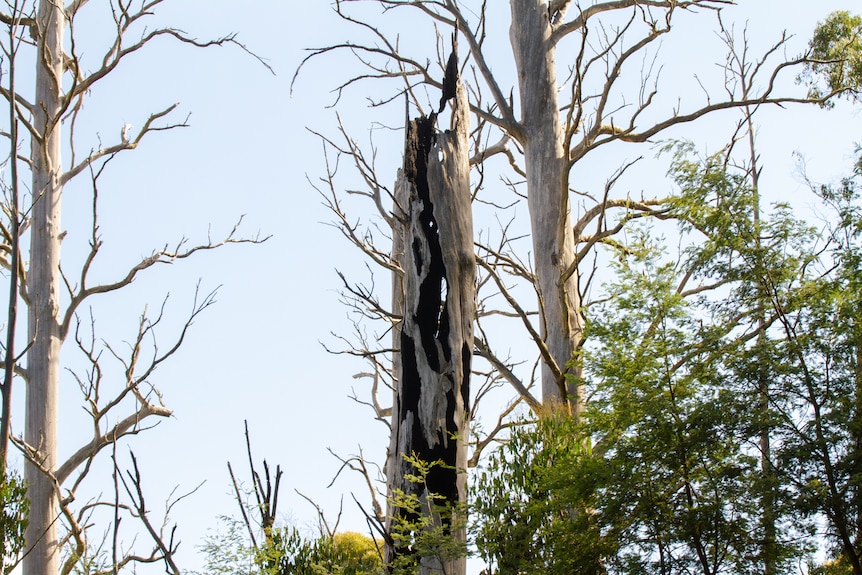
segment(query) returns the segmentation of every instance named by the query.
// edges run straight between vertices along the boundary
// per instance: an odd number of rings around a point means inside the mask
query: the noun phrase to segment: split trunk
[[[474,256],[468,150],[469,108],[464,87],[458,82],[453,106],[451,129],[441,134],[435,127],[436,117],[421,117],[408,123],[404,162],[396,187],[394,255],[403,269],[403,277],[393,287],[403,289],[402,318],[399,331],[398,375],[393,412],[388,477],[390,494],[413,496],[422,502],[418,515],[391,501],[388,516],[391,528],[416,523],[425,517],[448,542],[439,554],[418,548],[414,542],[428,533],[414,532],[412,541],[399,540],[387,546],[387,563],[404,554],[417,554],[421,573],[464,574],[467,562],[461,551],[466,539],[463,511],[466,500],[466,472],[469,425],[469,383],[473,345],[473,325],[476,309],[476,276]],[[426,475],[418,474],[414,461],[430,467]]]

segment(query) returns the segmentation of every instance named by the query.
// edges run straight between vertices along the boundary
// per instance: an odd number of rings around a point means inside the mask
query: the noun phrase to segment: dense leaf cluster
[[[815,188],[823,210],[833,214],[820,232],[796,219],[786,205],[775,205],[762,220],[756,190],[744,175],[735,174],[725,153],[699,160],[688,145],[676,146],[672,172],[681,193],[672,201],[685,238],[696,236],[675,260],[667,257],[655,230],[646,225],[630,233],[630,246],[619,254],[606,300],[590,309],[588,339],[581,355],[590,402],[580,422],[552,412],[522,424],[490,459],[474,485],[476,547],[495,573],[649,574],[793,572],[825,539],[835,559],[813,571],[862,573],[862,307],[862,217],[858,173],[835,186]]]
[[[257,549],[245,542],[243,525],[239,522],[224,518],[227,528],[226,532],[209,534],[202,547],[207,559],[205,567],[208,575],[222,574],[275,575],[368,575],[380,573],[382,568],[379,550],[371,538],[355,532],[344,532],[316,537],[307,537],[294,527],[277,527],[272,529],[264,544]]]
[[[4,574],[9,573],[18,564],[20,555],[25,545],[24,533],[28,523],[29,502],[26,493],[26,486],[22,478],[13,473],[7,472],[5,477],[0,483],[0,555],[0,570]]]
[[[851,99],[858,99],[862,83],[862,17],[846,11],[835,11],[826,20],[818,25],[810,44],[811,56],[818,61],[809,65],[807,77],[810,87],[810,95],[818,98],[831,91],[848,90],[844,93]],[[819,85],[820,81],[825,82],[826,89]],[[823,105],[832,106],[831,102],[827,101]]]

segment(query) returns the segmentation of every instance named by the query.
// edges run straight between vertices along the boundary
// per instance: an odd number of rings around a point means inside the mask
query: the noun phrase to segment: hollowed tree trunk
[[[404,165],[396,187],[404,191],[400,213],[404,217],[403,236],[392,243],[403,248],[400,263],[403,269],[403,320],[400,327],[400,366],[393,412],[388,477],[390,494],[402,493],[417,496],[424,504],[418,515],[407,513],[403,507],[389,504],[390,525],[429,516],[454,547],[465,541],[464,518],[458,515],[466,501],[466,470],[469,423],[469,391],[476,295],[468,151],[469,109],[465,89],[459,81],[454,99],[452,129],[440,134],[435,127],[435,116],[418,118],[407,125]],[[450,557],[445,553],[419,553],[420,573],[465,574],[466,557]],[[387,546],[387,561],[392,562],[397,556],[417,552],[409,542]],[[405,478],[418,472],[409,458],[433,465],[422,484]],[[456,512],[454,517],[431,511],[430,498]]]

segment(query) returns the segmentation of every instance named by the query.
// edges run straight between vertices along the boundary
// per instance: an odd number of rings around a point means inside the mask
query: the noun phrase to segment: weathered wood
[[[476,310],[476,274],[474,257],[468,150],[469,108],[465,88],[458,81],[453,105],[451,129],[440,134],[435,127],[436,116],[418,118],[408,124],[403,168],[396,188],[406,192],[404,236],[393,244],[403,247],[401,266],[403,270],[403,318],[400,328],[400,371],[395,394],[388,473],[390,492],[400,491],[426,498],[430,492],[455,508],[466,503],[466,470],[469,427],[469,383],[473,345],[473,326]],[[464,574],[467,560],[463,557],[441,561],[439,557],[420,557],[421,573]],[[404,478],[417,472],[404,455],[434,464],[423,487]],[[466,540],[463,522],[457,521],[454,527],[448,518],[437,516],[434,520],[458,543]],[[413,550],[388,545],[387,560]],[[390,505],[390,520],[407,519],[398,508]]]
[[[583,321],[576,269],[569,277],[565,277],[566,271],[574,268],[574,241],[568,190],[568,163],[564,149],[556,80],[555,49],[551,36],[552,31],[546,0],[511,0],[512,21],[510,35],[518,73],[522,108],[523,144],[525,160],[528,198],[541,321],[540,332],[550,355],[543,363],[542,378],[542,402],[549,407],[555,402],[567,402],[575,416],[582,410],[584,399],[582,389],[570,384],[569,376],[580,376],[580,370],[571,363],[582,340]]]
[[[26,393],[25,442],[39,451],[36,455],[42,470],[29,462],[24,466],[30,503],[29,522],[25,535],[28,546],[23,561],[23,575],[53,575],[58,573],[60,564],[57,529],[59,521],[58,489],[53,480],[43,470],[53,472],[56,466],[59,399],[60,349],[61,343],[59,319],[60,301],[60,250],[62,186],[59,179],[62,170],[60,121],[61,107],[61,88],[59,81],[63,74],[64,31],[67,24],[63,4],[46,0],[39,3],[37,18],[39,32],[37,36],[38,64],[36,68],[36,103],[34,117],[35,132],[43,137],[32,139],[32,181],[33,199],[31,225],[31,261],[28,276],[29,304],[28,341],[32,344],[27,354],[28,376]]]

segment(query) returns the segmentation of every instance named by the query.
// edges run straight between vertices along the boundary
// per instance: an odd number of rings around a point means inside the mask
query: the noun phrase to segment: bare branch
[[[392,407],[383,407],[380,403],[379,397],[380,377],[380,371],[379,362],[370,357],[373,362],[375,367],[374,373],[358,373],[353,376],[354,379],[367,378],[372,378],[371,402],[360,401],[354,392],[351,398],[359,404],[370,406],[374,411],[376,419],[389,425],[387,418],[392,416]]]
[[[539,410],[542,404],[529,390],[513,372],[501,361],[497,357],[489,348],[486,342],[480,338],[475,339],[476,354],[490,363],[512,386],[518,393],[521,398],[534,410]]]
[[[520,396],[514,401],[499,414],[497,422],[493,430],[487,434],[484,439],[476,441],[473,453],[468,461],[468,468],[473,468],[477,467],[484,449],[496,440],[498,435],[504,430],[513,427],[512,423],[505,422],[505,418],[509,416],[519,404],[522,399],[525,399],[524,396]],[[540,407],[532,408],[537,412]]]
[[[583,8],[579,7],[580,11],[578,15],[570,21],[560,25],[554,31],[552,35],[552,42],[557,43],[565,36],[586,26],[589,19],[601,13],[636,6],[647,6],[684,9],[691,9],[697,7],[702,7],[716,10],[722,5],[732,5],[734,0],[698,0],[686,1],[664,0],[614,0],[612,1],[602,2]]]
[[[132,471],[125,472],[129,482],[121,475],[123,485],[127,493],[134,503],[137,518],[141,521],[149,534],[155,546],[154,555],[157,550],[159,555],[156,560],[164,560],[166,572],[173,575],[180,575],[180,571],[175,562],[174,558],[179,542],[175,540],[176,525],[171,529],[170,536],[166,542],[165,523],[158,531],[150,520],[143,493],[140,473],[134,453],[130,452],[130,456],[132,460]],[[145,559],[144,562],[153,562]],[[168,520],[166,513],[165,522]]]
[[[517,314],[520,319],[538,348],[542,357],[558,380],[562,377],[562,370],[556,362],[550,352],[545,341],[535,329],[529,319],[527,314],[516,300],[511,294],[491,265],[480,258],[477,258],[477,265],[487,271],[494,280],[498,288],[508,303]]]
[[[132,283],[139,273],[157,264],[171,264],[179,260],[188,258],[198,252],[212,250],[230,244],[257,244],[266,241],[269,237],[240,238],[236,235],[243,218],[241,217],[226,236],[222,240],[215,242],[210,238],[207,242],[188,248],[184,246],[188,241],[184,238],[172,249],[164,248],[155,252],[132,267],[124,277],[116,281],[87,288],[87,279],[90,267],[101,246],[101,241],[91,242],[91,251],[85,264],[82,268],[79,289],[73,293],[71,300],[66,310],[61,327],[61,337],[66,337],[72,319],[77,309],[85,300],[93,295],[112,292]]]
[[[342,471],[347,468],[360,473],[363,477],[370,494],[376,521],[382,525],[385,521],[385,517],[383,513],[383,509],[378,499],[379,494],[374,487],[374,482],[369,472],[367,462],[360,447],[359,455],[350,457],[346,459],[336,454],[330,449],[327,450],[342,463],[329,485],[333,485]]]
[[[123,151],[135,149],[146,134],[153,132],[170,130],[190,126],[187,122],[188,118],[180,123],[174,123],[163,126],[153,126],[153,122],[168,115],[177,108],[179,104],[174,104],[161,111],[151,114],[134,139],[123,138],[120,143],[93,151],[82,161],[65,172],[60,177],[60,182],[63,186],[98,160],[107,156],[112,156]]]

